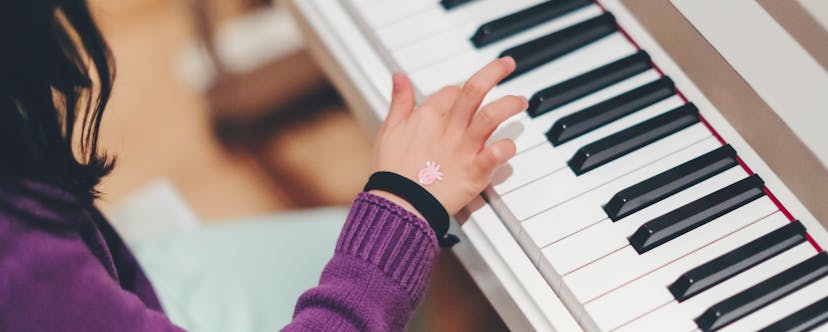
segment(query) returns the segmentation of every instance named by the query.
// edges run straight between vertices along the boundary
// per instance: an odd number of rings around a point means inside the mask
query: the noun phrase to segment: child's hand
[[[419,183],[418,172],[425,167],[428,160],[440,166],[444,178],[423,186],[442,203],[450,215],[455,214],[489,184],[495,169],[513,156],[516,149],[513,141],[507,138],[485,147],[485,143],[492,133],[503,121],[525,109],[529,105],[525,97],[507,96],[495,101],[478,111],[485,96],[497,83],[509,75],[516,67],[512,58],[503,58],[494,61],[472,76],[461,88],[454,86],[445,87],[415,108],[414,90],[410,81],[402,74],[394,74],[393,80],[394,84],[390,111],[378,134],[372,171],[388,171],[397,173]],[[412,207],[400,198],[385,192],[373,192],[400,204],[415,213]]]

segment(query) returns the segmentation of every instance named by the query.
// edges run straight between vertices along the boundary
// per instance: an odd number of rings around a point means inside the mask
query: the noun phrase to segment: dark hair
[[[92,201],[97,195],[95,188],[102,178],[110,172],[114,164],[113,159],[98,151],[98,137],[101,119],[111,93],[114,76],[114,65],[110,51],[91,15],[85,0],[1,0],[0,5],[0,102],[0,177],[8,179],[28,179],[50,183],[61,187],[83,199]]]

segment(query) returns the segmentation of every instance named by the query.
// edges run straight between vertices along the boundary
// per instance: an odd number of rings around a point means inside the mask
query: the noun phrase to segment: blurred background
[[[367,178],[372,141],[358,125],[304,48],[288,14],[265,0],[90,0],[90,5],[113,51],[117,67],[115,91],[103,122],[102,145],[119,159],[114,173],[103,182],[101,207],[128,239],[151,235],[164,229],[228,223],[251,217],[320,206],[348,206]],[[451,252],[443,252],[434,275],[431,288],[410,330],[414,331],[505,331],[503,324]]]

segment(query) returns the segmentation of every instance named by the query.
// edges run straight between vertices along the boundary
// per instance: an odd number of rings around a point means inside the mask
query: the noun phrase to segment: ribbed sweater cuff
[[[358,195],[349,214],[336,248],[336,252],[358,258],[376,267],[409,293],[414,301],[419,301],[423,295],[435,258],[439,251],[435,233],[426,222],[400,206],[381,197],[364,192]]]

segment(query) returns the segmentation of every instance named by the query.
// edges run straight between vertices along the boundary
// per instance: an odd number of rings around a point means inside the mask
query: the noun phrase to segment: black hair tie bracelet
[[[423,216],[435,233],[440,246],[446,248],[450,247],[459,242],[458,238],[451,234],[447,234],[449,226],[449,216],[443,205],[432,195],[427,190],[417,183],[405,177],[395,173],[382,171],[372,174],[363,190],[367,192],[371,190],[381,190],[395,195],[407,201]]]

